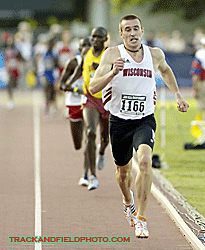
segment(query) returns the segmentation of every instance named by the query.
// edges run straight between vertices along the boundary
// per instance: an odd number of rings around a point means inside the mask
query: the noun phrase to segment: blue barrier
[[[167,62],[172,69],[177,79],[177,81],[179,85],[179,87],[191,87],[192,85],[192,77],[190,74],[191,67],[194,56],[190,54],[186,53],[179,53],[181,54],[174,53],[169,52],[165,53],[165,57]]]
[[[4,53],[1,49],[0,51],[0,89],[4,89],[6,86],[5,82],[7,81],[5,80],[6,78],[5,63]]]
[[[175,53],[167,52],[166,51],[165,56],[167,62],[173,70],[174,73],[177,79],[177,80],[179,87],[191,87],[192,85],[192,78],[190,74],[191,66],[194,56],[190,54],[186,53],[181,53],[179,54]],[[4,88],[6,87],[5,80],[5,66],[4,55],[3,51],[0,50],[0,89]],[[156,81],[157,87],[160,87],[163,83],[163,82],[159,73],[160,72],[156,72]]]

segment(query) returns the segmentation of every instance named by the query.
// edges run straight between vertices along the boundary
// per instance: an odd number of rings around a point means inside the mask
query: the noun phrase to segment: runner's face
[[[123,40],[126,47],[132,49],[137,48],[141,44],[143,33],[144,35],[144,30],[141,26],[141,24],[139,20],[138,19],[134,19],[132,20],[123,20],[121,24],[121,29],[120,34]]]
[[[99,49],[103,48],[104,46],[105,40],[106,42],[106,37],[102,30],[96,29],[94,29],[91,34],[91,43],[94,48]]]

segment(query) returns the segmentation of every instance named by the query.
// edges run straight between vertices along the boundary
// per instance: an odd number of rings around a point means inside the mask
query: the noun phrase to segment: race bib
[[[145,112],[146,102],[146,96],[138,95],[132,95],[122,94],[121,99],[121,105],[120,112],[123,114],[128,115],[143,116],[145,115],[144,110]]]

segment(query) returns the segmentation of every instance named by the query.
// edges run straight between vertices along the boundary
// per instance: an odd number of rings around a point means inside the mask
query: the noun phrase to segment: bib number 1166
[[[124,114],[131,115],[144,115],[144,112],[146,104],[146,96],[127,95],[126,95],[124,93],[121,98],[121,107],[120,112]]]

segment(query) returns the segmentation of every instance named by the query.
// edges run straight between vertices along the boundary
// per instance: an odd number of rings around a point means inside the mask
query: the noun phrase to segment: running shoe
[[[82,177],[81,177],[78,183],[78,185],[83,186],[88,186],[89,184],[88,179],[84,176]]]
[[[97,178],[93,175],[92,174],[89,178],[89,181],[88,190],[92,190],[97,188],[99,185]]]
[[[103,155],[99,154],[100,146],[100,145],[99,143],[97,148],[98,154],[96,162],[96,165],[99,170],[102,170],[104,167],[106,163],[106,159],[105,155]]]
[[[149,232],[147,228],[147,225],[146,218],[145,218],[141,216],[139,216],[137,222],[135,226],[135,233],[136,237],[141,238],[148,238],[149,236]]]
[[[134,204],[134,194],[132,190],[130,190],[131,195],[132,197],[132,201],[129,205],[125,204],[125,202],[123,199],[123,205],[125,218],[126,218],[128,222],[131,227],[134,227],[137,222],[137,213],[136,208]]]

